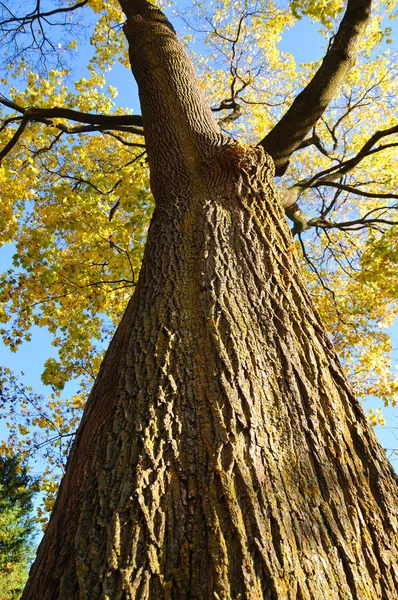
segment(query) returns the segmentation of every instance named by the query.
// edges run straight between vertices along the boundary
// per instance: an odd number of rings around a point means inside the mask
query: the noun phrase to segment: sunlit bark
[[[145,2],[123,3],[128,19],[125,27],[133,70],[139,85],[156,208],[149,234],[138,286],[109,349],[90,398],[68,464],[55,508],[24,594],[23,599],[189,599],[316,600],[325,599],[390,600],[398,596],[397,481],[343,375],[336,356],[301,279],[291,236],[273,186],[273,164],[261,148],[242,147],[222,137],[200,91],[191,65],[166,19]]]

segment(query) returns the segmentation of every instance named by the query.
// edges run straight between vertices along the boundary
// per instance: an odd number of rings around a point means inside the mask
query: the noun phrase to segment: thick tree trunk
[[[273,186],[273,166],[261,148],[245,148],[222,139],[195,83],[193,73],[168,24],[154,17],[144,1],[137,4],[146,8],[129,15],[126,31],[130,44],[132,65],[139,84],[156,203],[138,286],[105,358],[76,439],[56,505],[23,598],[39,600],[99,599],[174,600],[246,599],[257,600],[390,600],[398,598],[397,481],[342,373],[341,368],[300,277],[292,240]]]
[[[44,599],[96,598],[173,599],[324,599],[390,600],[398,597],[397,485],[390,467],[367,424],[363,412],[349,390],[336,357],[301,280],[294,254],[288,250],[292,241],[271,185],[272,169],[260,151],[226,147],[208,167],[195,188],[172,209],[168,201],[157,208],[151,227],[139,285],[107,354],[76,441],[57,504],[24,598]]]

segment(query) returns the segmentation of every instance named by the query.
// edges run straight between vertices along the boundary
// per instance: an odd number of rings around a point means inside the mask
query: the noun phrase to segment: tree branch
[[[50,124],[57,128],[61,131],[67,134],[85,133],[94,132],[102,132],[105,134],[109,133],[109,126],[103,125],[87,125],[72,127],[68,127],[61,124],[54,124],[47,121],[49,120],[37,120],[44,123]],[[119,131],[133,134],[138,135],[143,135],[143,132],[134,128],[126,126],[115,126],[111,128],[114,131]],[[114,135],[114,137],[126,145],[137,147],[145,147],[145,144],[137,143],[129,143],[125,142],[118,136]]]
[[[358,230],[368,228],[374,228],[382,230],[381,225],[398,225],[398,219],[386,218],[382,215],[392,210],[398,210],[398,206],[386,206],[377,208],[370,211],[360,218],[342,222],[334,221],[327,219],[323,216],[312,218],[308,217],[300,208],[297,203],[286,210],[286,214],[294,223],[292,230],[293,235],[297,235],[300,237],[301,233],[311,228],[316,228],[324,230],[337,229],[342,230]],[[373,215],[378,211],[379,215]]]
[[[29,122],[38,122],[55,127],[65,134],[73,134],[91,132],[97,131],[106,133],[110,130],[115,131],[120,131],[137,135],[143,136],[144,132],[142,128],[142,118],[138,115],[97,115],[89,113],[85,113],[61,107],[45,108],[23,107],[8,99],[0,94],[0,103],[7,107],[20,113],[23,117],[18,117],[8,118],[4,123],[2,128],[18,119],[21,119],[21,123],[11,139],[0,152],[0,165],[5,156],[12,150],[20,138]],[[64,119],[86,124],[74,127],[69,127],[61,123],[54,123],[52,119]],[[129,145],[144,147],[144,144],[135,144],[129,143]],[[116,137],[122,142],[121,138]]]
[[[41,0],[14,3],[25,9],[22,15],[12,11],[4,2],[0,2],[0,48],[7,48],[7,55],[13,61],[22,57],[25,61],[35,54],[35,69],[41,64],[46,65],[48,59],[55,58],[59,64],[63,64],[61,55],[64,50],[59,45],[54,43],[47,34],[47,29],[57,27],[62,28],[62,32],[70,34],[81,25],[77,20],[74,24],[70,19],[70,13],[78,10],[88,4],[89,0],[82,0],[70,5],[60,0],[51,4],[60,6],[47,11],[41,8]],[[19,40],[26,41],[20,45]]]
[[[28,123],[27,119],[23,118],[18,128],[11,139],[6,145],[0,152],[0,167],[4,157],[13,149],[16,144],[23,133]]]
[[[373,148],[373,147],[378,141],[384,137],[398,133],[398,125],[395,125],[390,128],[382,130],[379,130],[372,135],[362,147],[360,151],[352,158],[331,167],[319,173],[310,179],[307,187],[311,187],[314,181],[321,179],[325,181],[329,180],[329,182],[340,178],[352,170],[366,157],[388,148],[398,146],[398,141],[383,145]]]
[[[287,209],[295,204],[302,193],[306,189],[324,186],[329,186],[344,189],[341,184],[333,183],[337,180],[340,179],[355,168],[363,159],[371,155],[392,147],[398,147],[398,142],[392,142],[372,148],[376,143],[384,137],[398,133],[398,124],[386,129],[376,131],[364,144],[358,153],[352,158],[330,167],[316,174],[310,178],[299,182],[287,190],[280,191],[281,202],[284,208]],[[371,197],[384,197],[382,194],[368,195],[372,193],[361,192],[356,188],[350,187],[349,191],[356,194]],[[312,144],[316,144],[313,135],[303,147]],[[386,195],[385,197],[396,197],[393,195]]]
[[[325,181],[321,181],[316,183],[311,186],[316,188],[322,186],[328,186],[357,195],[364,197],[371,198],[379,198],[394,199],[398,199],[398,194],[390,193],[388,194],[367,192],[354,187],[349,185],[344,184],[337,182],[332,182],[327,180]]]
[[[3,8],[5,8],[9,14],[13,15],[7,19],[0,20],[0,29],[7,25],[18,24],[18,29],[26,25],[34,22],[34,20],[45,18],[58,14],[71,12],[87,4],[89,0],[82,0],[74,5],[67,7],[60,8],[45,12],[40,12],[39,2],[37,2],[35,10],[30,13],[24,15],[20,17],[12,14],[10,10],[1,3]]]
[[[371,0],[348,0],[347,7],[339,28],[319,68],[309,83],[297,97],[283,117],[267,135],[259,143],[273,158],[275,165],[276,175],[283,175],[288,166],[291,155],[300,145],[323,113],[338,90],[345,76],[354,63],[359,42],[370,17],[371,11]]]
[[[55,118],[62,118],[78,122],[96,125],[108,125],[110,129],[114,126],[131,125],[138,127],[142,127],[142,117],[139,115],[108,115],[85,113],[61,107],[45,108],[39,108],[31,107],[25,108],[8,99],[0,94],[0,103],[26,116],[31,120],[36,120],[44,118],[52,119]]]

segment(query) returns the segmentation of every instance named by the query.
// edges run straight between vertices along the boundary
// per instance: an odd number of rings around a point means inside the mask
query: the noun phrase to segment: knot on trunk
[[[261,147],[257,147],[247,144],[242,144],[229,141],[229,143],[225,144],[219,148],[209,161],[205,164],[205,168],[212,180],[212,184],[219,184],[223,183],[230,188],[232,187],[240,189],[243,182],[248,185],[257,189],[259,184],[272,184],[274,175],[274,167],[272,159]]]

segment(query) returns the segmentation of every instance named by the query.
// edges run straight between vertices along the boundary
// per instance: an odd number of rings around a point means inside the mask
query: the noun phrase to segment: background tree
[[[341,115],[329,123],[323,115],[351,68],[359,46],[375,49],[383,35],[376,18],[365,39],[363,33],[370,16],[370,2],[352,0],[323,60],[299,95],[276,102],[284,113],[272,128],[266,124],[276,116],[260,83],[268,79],[263,58],[272,63],[272,44],[286,20],[282,10],[275,16],[272,4],[241,5],[227,14],[221,2],[212,16],[204,14],[212,39],[229,60],[229,94],[212,108],[232,111],[220,123],[238,136],[242,103],[251,109],[247,119],[257,117],[249,137],[262,127],[259,147],[238,143],[221,131],[205,101],[190,64],[168,21],[158,9],[143,1],[120,3],[128,18],[124,30],[129,43],[130,60],[140,91],[143,117],[87,114],[68,106],[74,98],[60,83],[54,70],[46,80],[30,75],[27,105],[16,92],[2,103],[13,112],[4,121],[3,175],[11,203],[20,209],[21,190],[29,190],[35,206],[24,218],[32,227],[22,228],[35,243],[25,252],[20,245],[14,261],[28,271],[31,258],[36,262],[34,279],[20,273],[12,282],[25,298],[8,343],[17,345],[32,320],[73,336],[64,345],[58,337],[62,362],[48,361],[43,378],[61,388],[67,373],[88,370],[82,358],[88,356],[99,321],[91,325],[90,313],[111,307],[85,291],[95,286],[107,296],[118,285],[135,284],[135,267],[128,250],[113,233],[129,234],[112,223],[125,199],[139,199],[134,183],[147,190],[140,163],[143,154],[130,155],[143,126],[156,208],[149,232],[138,285],[105,359],[75,441],[63,485],[25,597],[184,597],[318,598],[322,596],[385,598],[396,595],[396,482],[383,453],[379,449],[349,388],[300,278],[295,251],[281,212],[283,205],[304,245],[304,230],[338,231],[322,250],[321,259],[343,261],[354,269],[369,257],[394,234],[395,194],[382,189],[392,181],[379,173],[376,180],[347,180],[366,160],[396,148],[396,125],[392,123],[361,140],[361,128],[349,121],[373,86],[357,98],[354,77]],[[120,9],[108,3],[92,38],[98,50],[91,64],[91,82],[78,82],[79,100],[97,111],[104,98],[91,92],[101,81],[96,68],[106,68],[121,46]],[[355,308],[361,344],[365,342],[373,289],[379,293],[371,315],[392,313],[393,293],[371,284],[364,307]],[[287,170],[292,153],[314,149],[327,164],[313,173],[308,153],[306,176]],[[5,35],[15,42],[15,31],[51,17],[38,5],[31,15],[4,18]],[[325,188],[336,190],[333,196],[322,194],[318,216],[306,216],[301,198],[306,192]],[[107,134],[113,146],[92,135],[70,153],[62,139],[100,131]],[[115,262],[118,279],[111,280],[107,249],[125,257],[130,278],[122,276],[121,262]],[[38,301],[50,307],[48,318],[30,302],[38,281],[51,292]],[[345,304],[366,279],[338,279]],[[278,196],[273,189],[273,167],[263,148],[273,157],[277,175],[294,178]],[[376,387],[388,398],[397,383],[376,368]],[[340,234],[358,227],[367,232],[346,251]],[[382,88],[392,68],[386,57],[376,93],[389,95],[394,83]],[[6,235],[18,238],[16,221],[5,206]],[[65,275],[58,262],[71,256],[71,240],[78,263]],[[317,15],[327,27],[340,11],[338,4]],[[29,131],[40,146],[26,148],[10,162],[10,152],[18,152]],[[100,218],[97,208],[99,195],[108,199],[108,224]],[[341,327],[344,304],[332,297],[333,312]],[[242,67],[258,48],[258,73]],[[296,3],[289,14],[314,13],[314,6]],[[127,161],[115,164],[114,143],[121,143]],[[320,119],[333,144],[330,150],[316,129]],[[96,246],[99,263],[85,248],[102,238],[105,244]],[[355,348],[346,361],[348,369],[362,358]],[[322,272],[307,258],[323,288],[328,287]],[[263,25],[270,26],[269,45],[262,43]],[[54,238],[42,243],[41,222]],[[5,298],[19,306],[5,280]],[[349,204],[347,192],[362,198],[360,205]],[[341,143],[337,133],[342,122],[348,127]],[[376,126],[382,103],[370,121]],[[81,323],[87,323],[89,335],[81,333]],[[30,101],[40,93],[40,108]],[[85,272],[95,273],[95,280],[85,278]],[[99,13],[103,4],[91,2]],[[142,208],[150,205],[145,193]]]
[[[25,466],[19,462],[17,458],[1,455],[0,460],[0,594],[1,600],[9,600],[20,597],[27,578],[29,564],[34,555],[34,542],[35,524],[33,516],[33,496],[37,489],[35,483],[28,474]]]

